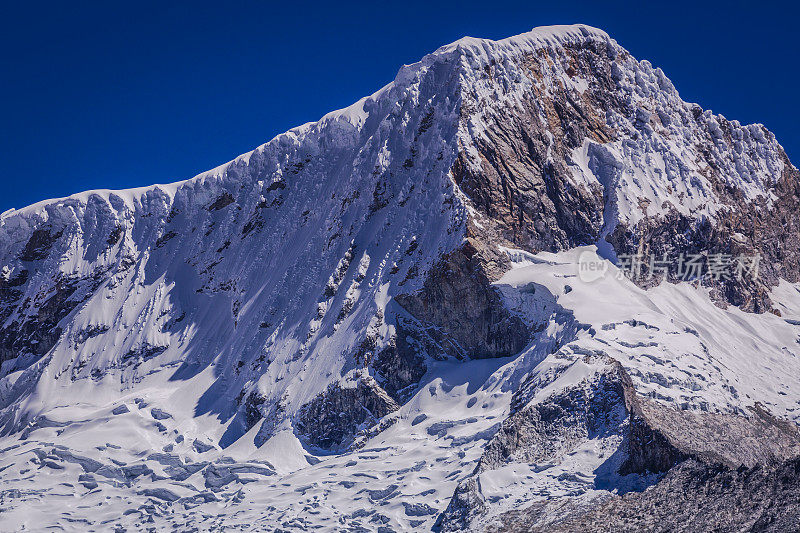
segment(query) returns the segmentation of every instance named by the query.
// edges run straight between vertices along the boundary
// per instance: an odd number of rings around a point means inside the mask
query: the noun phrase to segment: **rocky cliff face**
[[[542,527],[586,519],[591,509],[650,509],[686,483],[715,502],[786,475],[798,450],[795,422],[800,415],[800,297],[797,250],[800,177],[771,133],[759,125],[744,126],[685,102],[661,70],[636,59],[603,32],[583,26],[543,28],[501,41],[464,38],[400,69],[395,81],[350,107],[289,131],[237,159],[185,182],[126,191],[92,191],[2,214],[0,223],[0,478],[11,490],[3,519],[20,527],[69,527],[73,520],[104,521],[77,510],[50,522],[30,509],[57,504],[65,485],[105,506],[106,496],[144,510],[114,514],[103,527],[180,527],[196,521],[195,508],[218,515],[218,527],[344,528],[363,529]],[[714,255],[762,255],[759,276],[683,278],[668,269],[628,280],[615,265],[631,254],[672,258],[697,254],[706,266]],[[577,277],[577,263],[587,256],[608,272],[599,280]],[[792,483],[759,501],[788,508]],[[38,493],[25,492],[26,461],[37,465]],[[698,471],[706,482],[689,483]]]
[[[727,302],[758,313],[771,309],[767,292],[781,277],[795,283],[795,274],[780,276],[779,271],[797,271],[796,246],[792,246],[797,234],[797,172],[769,131],[758,125],[744,126],[682,101],[663,72],[635,59],[614,43],[589,33],[584,39],[555,48],[527,49],[525,41],[485,47],[485,70],[475,74],[463,96],[464,125],[474,141],[460,155],[453,168],[454,180],[481,213],[486,215],[494,239],[531,252],[553,251],[605,241],[612,243],[615,254],[643,254],[642,285],[651,275],[647,257],[726,254],[731,257],[759,253],[764,259],[761,281],[707,278],[702,281],[713,288],[720,302]],[[662,271],[652,270],[655,280],[665,277]],[[674,271],[666,278],[677,281]]]
[[[611,498],[592,509],[576,515],[573,509],[558,509],[562,519],[542,525],[548,512],[542,503],[520,512],[510,513],[502,518],[502,524],[492,528],[494,532],[571,531],[684,531],[713,529],[723,531],[785,531],[794,529],[800,513],[797,507],[799,465],[797,458],[776,466],[732,469],[714,465],[707,465],[689,460],[675,467],[661,482],[644,492]]]
[[[296,422],[296,428],[301,437],[312,447],[327,450],[337,450],[345,449],[353,443],[359,431],[364,432],[374,426],[385,416],[399,408],[389,395],[370,377],[360,377],[345,386],[335,383],[300,409]]]

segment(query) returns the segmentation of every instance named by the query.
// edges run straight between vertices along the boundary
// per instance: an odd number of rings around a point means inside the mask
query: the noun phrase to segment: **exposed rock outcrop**
[[[360,375],[345,383],[334,383],[310,402],[301,408],[295,420],[296,431],[302,440],[312,447],[328,450],[345,450],[355,439],[358,434],[374,425],[383,417],[399,408],[397,404],[370,376]]]
[[[36,229],[32,232],[31,236],[19,257],[21,261],[30,262],[45,259],[49,254],[52,247],[62,235],[64,231],[56,231],[52,228],[44,227]]]
[[[41,357],[50,350],[61,336],[62,330],[58,325],[59,321],[80,303],[79,299],[72,298],[79,286],[79,280],[60,277],[53,286],[52,292],[40,293],[38,298],[32,302],[27,300],[21,304],[36,314],[19,316],[9,324],[0,330],[0,363],[20,356]],[[42,302],[37,305],[37,300]]]
[[[439,344],[452,351],[451,355],[477,358],[510,356],[521,351],[529,341],[530,333],[526,324],[519,318],[511,314],[505,306],[498,290],[491,286],[491,269],[495,262],[488,260],[485,254],[479,253],[480,244],[473,240],[468,240],[460,248],[444,257],[429,272],[420,291],[410,294],[398,295],[397,300],[406,310],[423,323],[433,325],[456,343],[450,346],[444,340]]]
[[[370,368],[374,370],[383,389],[394,399],[399,403],[403,403],[426,372],[425,355],[428,355],[422,342],[417,341],[412,331],[405,329],[402,325],[398,325],[398,334],[390,341],[389,345],[379,351],[369,363]]]
[[[800,260],[800,175],[782,153],[785,167],[770,192],[775,197],[769,205],[763,197],[756,201],[748,201],[735,189],[718,184],[727,204],[715,220],[690,218],[672,209],[663,215],[646,218],[632,227],[621,223],[607,239],[619,254],[640,254],[645,258],[676,258],[702,255],[704,268],[715,255],[730,263],[738,257],[759,257],[758,266],[754,272],[735,273],[732,263],[723,276],[706,276],[700,281],[713,289],[712,295],[722,305],[729,303],[750,312],[764,312],[773,309],[767,292],[783,278],[791,282],[797,282]],[[652,270],[644,259],[638,282],[644,286],[657,285],[665,276],[663,272]],[[673,268],[666,276],[669,281],[676,282],[683,280]]]
[[[602,143],[612,140],[618,135],[606,124],[606,110],[624,109],[625,103],[617,91],[612,72],[616,51],[609,43],[598,40],[588,40],[580,45],[567,45],[559,50],[542,50],[521,59],[523,73],[530,79],[529,92],[523,94],[513,107],[493,105],[476,92],[466,92],[462,112],[466,119],[474,114],[484,118],[482,134],[474,139],[478,160],[462,152],[453,169],[454,180],[486,218],[490,230],[503,240],[525,250],[536,252],[543,250],[555,251],[596,241],[603,226],[603,192],[599,185],[586,188],[575,183],[568,155],[588,137]],[[554,62],[551,54],[561,54],[563,61],[569,65],[569,76],[592,79],[591,89],[582,93],[551,84],[560,74],[562,63]],[[486,79],[479,86],[501,93],[506,91],[495,81],[505,65],[499,63],[488,66]]]
[[[779,533],[796,530],[800,519],[800,459],[792,459],[777,465],[734,469],[719,465],[709,465],[693,460],[685,461],[671,470],[660,482],[643,492],[633,492],[620,497],[613,497],[577,515],[568,513],[561,519],[552,516],[553,504],[540,502],[524,510],[507,513],[500,518],[501,524],[487,529],[493,532],[605,532],[609,531],[632,532],[646,531],[661,532],[683,532],[706,531],[731,532],[751,531]]]
[[[635,393],[629,377],[620,364],[607,356],[592,355],[583,357],[588,365],[596,364],[595,360],[602,359],[600,370],[592,377],[556,393],[541,402],[533,402],[517,411],[504,421],[497,433],[487,445],[476,468],[476,472],[495,469],[509,462],[538,463],[558,458],[571,451],[579,443],[601,433],[611,431],[626,424]]]
[[[622,473],[665,472],[682,459],[691,458],[707,464],[719,464],[731,468],[737,468],[743,465],[750,468],[760,465],[774,465],[800,455],[800,432],[795,424],[777,419],[759,405],[753,405],[750,414],[745,416],[710,413],[700,413],[672,408],[643,398],[637,398],[637,402],[631,414],[631,427],[627,450],[628,458],[621,468]]]

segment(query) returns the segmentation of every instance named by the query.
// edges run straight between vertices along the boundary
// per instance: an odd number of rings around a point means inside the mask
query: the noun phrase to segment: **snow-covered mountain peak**
[[[634,58],[599,29],[579,25],[548,27],[499,41],[463,38],[401,68],[394,81],[353,105],[288,131],[236,159],[184,182],[121,191],[91,191],[5,213],[0,218],[0,431],[14,456],[0,456],[0,478],[13,484],[23,479],[26,461],[53,472],[51,489],[102,486],[91,499],[160,500],[167,506],[235,507],[245,500],[275,524],[309,521],[306,505],[318,509],[317,525],[358,527],[366,518],[401,529],[432,525],[435,514],[447,508],[448,524],[473,519],[459,512],[502,499],[507,510],[528,499],[648,485],[645,469],[660,468],[692,447],[671,441],[653,455],[624,443],[677,416],[722,427],[758,406],[768,426],[772,416],[797,419],[798,348],[798,174],[771,133],[759,125],[743,126],[683,101],[662,71]],[[759,279],[695,279],[689,284],[669,275],[584,283],[575,278],[575,262],[586,254],[599,263],[630,253],[680,256],[696,253],[762,254]],[[561,401],[589,414],[602,403],[604,423],[571,417],[572,434],[530,432],[526,421]],[[775,458],[792,448],[793,439],[774,429]],[[253,525],[252,514],[221,511],[224,523]],[[544,441],[545,454],[507,445]],[[382,512],[351,508],[366,495]],[[741,453],[749,460],[770,455],[755,445]],[[136,526],[144,514],[128,513],[117,523]],[[745,421],[728,435],[755,432]],[[12,522],[22,526],[31,519],[15,511]],[[709,437],[695,451],[715,446]]]
[[[503,52],[516,53],[517,56],[523,56],[542,48],[575,45],[580,45],[590,41],[595,41],[607,43],[616,43],[603,31],[593,27],[581,24],[573,25],[558,25],[538,27],[528,32],[499,40],[494,40],[483,38],[465,37],[441,47],[427,57],[448,56],[454,51],[466,51],[476,54],[480,52],[489,56],[495,56]]]

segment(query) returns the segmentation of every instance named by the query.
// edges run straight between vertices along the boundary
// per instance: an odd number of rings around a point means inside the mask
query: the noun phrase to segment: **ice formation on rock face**
[[[657,482],[670,461],[723,456],[749,465],[786,459],[796,453],[796,435],[777,418],[797,421],[800,398],[800,313],[798,240],[798,174],[771,133],[759,125],[744,126],[684,102],[661,70],[637,60],[600,30],[579,25],[542,28],[501,41],[464,38],[400,69],[394,81],[367,98],[276,137],[248,154],[184,182],[123,191],[92,191],[5,212],[0,222],[0,519],[14,529],[159,527],[390,529],[482,527],[536,502],[574,510]],[[591,284],[576,278],[575,265],[581,252],[609,257],[645,247],[656,253],[716,250],[765,256],[762,283],[656,284],[648,289],[612,275]],[[714,448],[719,436],[697,428],[675,433],[675,426],[715,428],[751,443],[734,459]],[[665,439],[655,452],[631,444],[651,431]],[[535,523],[548,525],[560,511],[548,508]]]

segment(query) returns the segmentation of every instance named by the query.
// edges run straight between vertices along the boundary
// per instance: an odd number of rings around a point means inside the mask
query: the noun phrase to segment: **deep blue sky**
[[[684,98],[743,122],[762,122],[773,131],[795,162],[800,161],[797,96],[800,77],[796,23],[800,9],[767,1],[685,2],[534,1],[382,2],[197,2],[6,2],[0,11],[0,211],[93,188],[121,188],[182,180],[246,152],[281,132],[349,104],[393,79],[398,67],[465,35],[498,39],[523,32],[535,26],[581,22],[604,29],[639,59],[648,59],[670,77]]]

